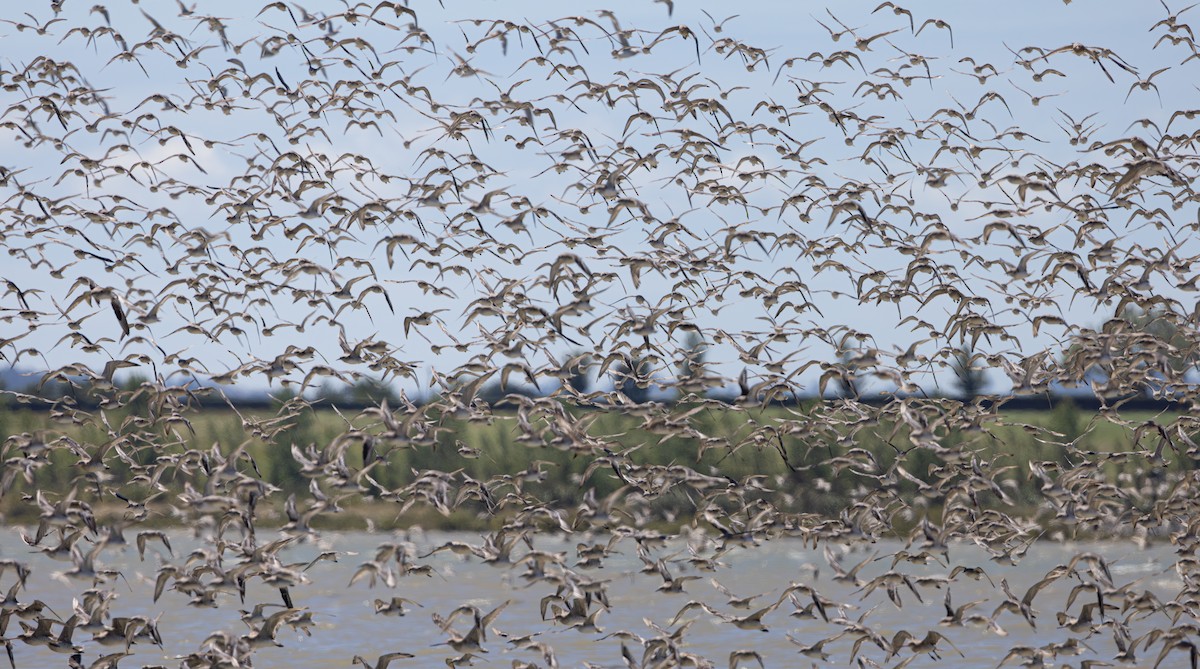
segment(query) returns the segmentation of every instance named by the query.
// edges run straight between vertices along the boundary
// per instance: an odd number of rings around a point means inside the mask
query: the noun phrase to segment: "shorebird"
[[[387,669],[393,660],[402,659],[409,659],[416,656],[405,652],[393,652],[384,654],[378,657],[374,663],[369,663],[363,656],[355,655],[352,659],[351,664],[360,664],[367,669]]]
[[[389,600],[375,599],[373,605],[375,614],[388,615],[403,616],[407,613],[403,605],[408,604],[416,605],[421,608],[421,604],[412,600],[401,597],[394,597]]]

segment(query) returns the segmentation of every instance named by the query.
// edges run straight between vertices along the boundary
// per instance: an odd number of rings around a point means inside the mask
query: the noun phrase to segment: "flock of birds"
[[[1120,414],[1121,402],[1146,391],[1191,407],[1200,328],[1197,109],[1179,106],[1200,56],[1188,11],[1165,5],[1151,26],[1131,26],[1128,49],[1074,41],[1022,45],[1022,33],[1003,35],[999,53],[961,50],[987,41],[946,20],[888,2],[856,16],[835,7],[802,18],[814,39],[798,53],[734,36],[766,29],[659,0],[629,11],[645,28],[608,9],[549,19],[498,16],[444,21],[447,8],[385,1],[306,8],[292,2],[226,5],[141,3],[106,6],[59,0],[4,9],[5,54],[0,61],[1,356],[7,365],[46,370],[38,387],[85,386],[99,404],[84,407],[72,392],[50,400],[51,428],[4,436],[0,497],[38,506],[28,550],[71,564],[62,576],[80,589],[70,610],[25,591],[32,561],[6,545],[0,631],[11,665],[47,666],[52,651],[71,667],[127,667],[170,634],[150,611],[114,615],[123,573],[104,564],[135,532],[138,557],[159,557],[152,599],[199,607],[252,606],[238,631],[216,631],[176,662],[183,668],[268,666],[285,629],[311,634],[321,621],[302,593],[337,548],[297,563],[287,553],[319,538],[313,522],[364,496],[402,511],[469,509],[494,520],[481,545],[451,540],[432,550],[511,569],[545,592],[538,624],[621,641],[611,667],[764,666],[754,647],[707,659],[690,650],[687,630],[697,617],[762,632],[785,611],[836,631],[819,639],[788,635],[805,663],[830,662],[833,647],[864,669],[957,658],[956,628],[973,625],[1002,638],[1008,625],[1057,626],[1062,638],[1042,646],[1013,646],[998,666],[1055,664],[1197,666],[1197,446],[1194,414],[1133,421]],[[296,391],[275,416],[241,415],[252,442],[270,443],[295,422],[321,384],[372,377],[406,388],[398,400],[363,409],[330,444],[288,444],[308,492],[286,498],[241,445],[190,443],[197,395],[258,384]],[[1048,428],[1021,426],[1061,454],[1050,462],[1010,462],[989,432],[1000,406],[927,395],[966,351],[966,366],[1004,376],[1020,396],[1078,383],[1109,403],[1091,423],[1118,422],[1135,436],[1128,451],[1092,451]],[[513,415],[517,442],[585,458],[585,504],[570,508],[528,492],[544,463],[479,480],[459,471],[413,471],[399,488],[382,484],[372,471],[401,450],[438,448],[450,418],[489,423]],[[1081,552],[1023,593],[947,556],[953,545],[981,546],[998,564],[1019,564],[1047,518],[1070,533],[1176,545],[1174,599],[1116,577],[1104,556]],[[786,574],[775,594],[740,598],[709,575],[728,553],[786,537],[825,551],[836,581],[854,586],[859,602],[833,601],[803,574]],[[496,639],[533,657],[512,667],[558,667],[548,636],[505,634],[506,605],[468,603],[434,619],[451,668],[483,661]],[[600,569],[617,553],[637,555],[656,598],[712,590],[640,631],[602,631],[597,621],[612,608]],[[356,569],[349,585],[395,588],[373,605],[378,616],[413,614],[404,579],[431,574],[430,557],[408,542],[388,541]],[[824,484],[795,455],[819,443],[834,474],[862,482],[844,508],[830,515],[796,507],[794,489]],[[946,618],[909,631],[874,626],[868,597],[899,607],[943,590]],[[735,477],[696,464],[702,454],[742,449],[782,461],[790,475]],[[674,552],[654,502],[666,496],[690,500],[688,556]],[[183,557],[151,522],[166,511],[205,529],[205,545]],[[840,547],[900,536],[904,549],[845,566]],[[701,416],[730,411],[747,424],[740,441],[704,433]],[[657,439],[694,444],[697,462],[646,463]],[[592,429],[606,411],[635,417],[647,442]],[[76,463],[78,477],[62,490],[44,486],[38,472],[61,457]],[[995,587],[987,600],[952,601],[950,585],[967,580]],[[896,460],[885,465],[855,441],[870,432],[892,444]],[[409,650],[351,659],[369,669],[408,666]],[[1039,500],[1014,500],[1004,481],[1015,474],[1039,482]],[[1072,587],[1056,616],[1038,616],[1052,585]],[[803,409],[772,404],[837,389],[842,397]],[[576,556],[538,546],[549,535],[579,538]],[[248,583],[279,592],[278,601],[249,602]],[[5,391],[12,405],[44,401],[20,390]],[[1138,118],[1123,130],[1108,119],[1130,109]],[[81,441],[79,426],[100,429],[107,441]],[[945,568],[943,576],[913,576],[911,565]],[[481,398],[494,385],[507,409]],[[619,487],[597,496],[599,478]]]

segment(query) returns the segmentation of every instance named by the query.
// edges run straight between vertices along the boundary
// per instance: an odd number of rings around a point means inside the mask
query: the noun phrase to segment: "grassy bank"
[[[0,501],[0,512],[7,522],[35,522],[39,510],[24,497],[38,490],[65,491],[80,477],[87,458],[102,457],[107,469],[102,474],[127,498],[140,501],[153,492],[149,486],[131,483],[133,468],[173,459],[201,472],[194,485],[200,488],[214,448],[223,455],[243,446],[249,458],[235,465],[278,489],[262,506],[261,520],[285,522],[281,512],[284,500],[294,493],[301,505],[312,496],[292,448],[322,450],[339,439],[346,443],[346,466],[351,477],[363,470],[364,440],[371,440],[368,476],[355,479],[364,489],[327,490],[331,496],[342,496],[343,513],[321,516],[316,527],[362,527],[369,520],[379,526],[418,523],[428,527],[483,528],[498,522],[480,500],[469,499],[446,514],[420,503],[399,514],[400,505],[380,493],[409,485],[424,471],[462,472],[461,477],[483,482],[506,476],[525,492],[562,510],[618,492],[624,485],[610,466],[589,467],[602,450],[585,455],[550,444],[552,433],[543,422],[534,426],[541,438],[524,440],[515,412],[497,410],[487,423],[442,416],[437,422],[438,432],[427,441],[382,438],[378,416],[342,415],[330,409],[304,409],[282,422],[283,428],[266,440],[254,434],[252,423],[276,419],[275,413],[206,409],[182,420],[158,421],[143,427],[116,411],[105,415],[109,429],[96,413],[81,425],[40,412],[8,408],[0,410],[0,433],[6,436],[3,458],[20,458],[30,443],[49,443],[65,437],[30,474],[33,483],[18,475]],[[852,410],[828,402],[797,409],[698,408],[686,418],[692,436],[681,436],[677,426],[662,426],[622,412],[593,410],[587,435],[631,466],[684,466],[701,474],[744,484],[754,476],[764,490],[754,492],[787,511],[833,516],[880,484],[871,474],[887,471],[904,451],[903,468],[914,480],[902,478],[894,485],[900,496],[912,496],[921,485],[937,485],[947,455],[927,448],[914,448],[907,425],[896,422],[857,424]],[[1196,459],[1168,450],[1162,462],[1149,458],[1155,443],[1146,436],[1135,450],[1135,429],[1063,404],[1048,412],[1002,412],[986,419],[980,432],[935,432],[938,445],[988,466],[1010,499],[1007,505],[1031,517],[1046,509],[1041,481],[1031,474],[1029,462],[1078,465],[1081,459],[1095,459],[1106,480],[1130,482],[1194,469]],[[689,489],[669,489],[641,504],[652,521],[670,525],[688,521],[697,509]],[[189,518],[169,511],[183,485],[170,466],[158,481],[170,491],[152,502],[150,523],[173,525]],[[91,500],[99,514],[125,514],[124,504],[111,496]],[[1150,420],[1169,426],[1176,416],[1122,414],[1122,420],[1135,426]],[[502,483],[493,493],[504,495]]]

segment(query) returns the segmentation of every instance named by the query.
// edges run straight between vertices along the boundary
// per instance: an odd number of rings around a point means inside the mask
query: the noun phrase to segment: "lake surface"
[[[921,638],[929,629],[943,632],[966,657],[961,659],[948,645],[940,645],[941,663],[922,653],[909,666],[995,667],[1012,648],[1087,640],[1080,656],[1060,655],[1054,664],[1073,664],[1089,658],[1111,661],[1115,651],[1111,632],[1103,626],[1094,635],[1058,627],[1055,616],[1081,578],[1065,576],[1038,593],[1032,604],[1039,612],[1036,631],[1018,614],[1001,612],[996,619],[1006,636],[985,628],[941,626],[946,588],[950,588],[955,606],[986,599],[969,612],[989,615],[1004,598],[998,584],[1005,578],[1019,598],[1048,572],[1084,550],[1105,556],[1117,587],[1130,583],[1133,592],[1151,591],[1165,602],[1175,598],[1183,584],[1175,569],[1174,547],[1163,542],[1140,549],[1131,542],[1079,543],[1035,542],[1017,567],[996,564],[977,546],[951,545],[949,554],[952,564],[982,565],[996,586],[960,575],[948,586],[917,585],[923,603],[905,585],[898,589],[903,608],[891,602],[882,587],[868,594],[850,583],[836,581],[823,553],[792,539],[776,539],[754,547],[738,547],[721,556],[717,572],[699,571],[684,561],[690,556],[686,541],[676,540],[654,550],[654,558],[665,558],[673,574],[701,576],[685,583],[683,593],[655,592],[663,580],[657,573],[644,573],[633,539],[622,539],[600,568],[571,568],[590,579],[607,580],[610,609],[596,620],[602,631],[577,631],[540,618],[539,600],[556,592],[555,583],[523,579],[524,564],[490,565],[443,550],[417,562],[432,566],[434,574],[399,577],[393,589],[381,583],[370,589],[366,578],[347,586],[359,565],[374,558],[376,547],[385,542],[412,541],[420,556],[450,540],[481,544],[479,534],[414,532],[408,535],[324,532],[318,541],[292,545],[280,553],[284,562],[303,562],[323,551],[338,551],[338,562],[321,561],[306,572],[312,582],[292,589],[295,606],[312,610],[314,624],[311,637],[284,627],[276,638],[284,647],[259,649],[254,656],[255,667],[347,667],[355,654],[374,659],[387,652],[405,651],[418,657],[393,661],[391,667],[443,666],[446,659],[460,655],[441,643],[448,637],[433,621],[432,613],[446,616],[460,604],[471,603],[486,611],[511,599],[491,627],[509,636],[528,635],[552,647],[559,667],[623,667],[620,638],[607,636],[622,629],[648,638],[656,635],[644,618],[666,627],[683,605],[696,598],[729,615],[746,615],[750,611],[734,609],[709,581],[714,577],[736,595],[765,594],[753,603],[755,609],[775,601],[790,581],[811,585],[825,597],[841,604],[845,618],[859,618],[888,639],[902,628]],[[152,600],[157,567],[163,561],[182,566],[189,552],[210,542],[178,531],[170,533],[174,558],[152,540],[142,563],[134,546],[105,548],[96,565],[121,570],[126,578],[103,586],[116,591],[111,615],[159,615],[163,649],[139,640],[121,666],[178,665],[180,656],[197,650],[212,631],[249,632],[238,612],[260,602],[280,603],[279,592],[256,579],[249,584],[244,605],[234,593],[218,595],[216,608],[190,606],[186,595],[168,587],[156,604]],[[684,648],[726,668],[731,650],[757,650],[769,667],[827,666],[820,658],[805,657],[787,635],[808,645],[843,631],[841,623],[792,617],[795,605],[788,601],[762,618],[767,631],[741,629],[697,608],[679,619],[695,621],[684,636]],[[52,560],[33,552],[11,527],[0,532],[3,557],[27,562],[33,570],[20,601],[40,598],[62,617],[71,615],[72,599],[90,585],[61,575],[72,563]],[[514,660],[548,666],[541,653],[515,647],[491,632],[474,666],[511,667]],[[17,667],[66,666],[66,656],[19,642],[14,644]],[[567,553],[567,566],[576,563],[575,544],[607,539],[574,535],[566,537],[538,536],[532,541],[536,550]],[[904,547],[897,542],[861,544],[840,559],[847,568],[875,553],[887,556]],[[401,617],[375,614],[372,600],[397,596],[420,602]],[[828,665],[847,666],[854,639],[845,637],[827,643]],[[1172,625],[1164,613],[1133,615],[1129,624],[1135,634]],[[943,565],[900,562],[895,569],[914,578],[949,573]],[[866,642],[859,654],[888,667],[913,654],[907,649],[891,659],[877,647]],[[73,640],[85,646],[84,664],[119,648],[103,649],[80,630]],[[890,569],[891,558],[868,563],[858,575],[866,581]],[[1069,611],[1074,617],[1096,594],[1084,591]],[[1186,651],[1176,652],[1163,666],[1187,665]],[[1149,666],[1158,656],[1157,644],[1138,658]],[[453,627],[461,632],[471,627],[470,616],[460,616]],[[530,549],[520,542],[512,553],[514,561]],[[7,633],[12,638],[21,632],[14,616]],[[10,570],[0,580],[6,590],[15,577]],[[807,594],[795,593],[802,604],[812,601]],[[626,642],[640,658],[640,643]],[[712,556],[711,543],[700,554]]]

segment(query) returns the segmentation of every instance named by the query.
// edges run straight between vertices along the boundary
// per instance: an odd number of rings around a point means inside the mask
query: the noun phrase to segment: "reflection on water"
[[[959,572],[949,584],[936,579],[953,571],[940,565],[899,562],[893,570],[910,578],[891,589],[880,579],[874,588],[836,579],[824,554],[795,540],[777,539],[755,547],[734,547],[711,564],[688,562],[694,555],[683,540],[652,548],[651,563],[662,557],[674,576],[693,576],[678,594],[655,591],[664,579],[656,572],[646,573],[634,539],[622,538],[600,568],[577,566],[576,544],[604,540],[599,537],[537,537],[513,550],[513,563],[490,565],[445,549],[417,561],[433,567],[433,574],[398,577],[394,588],[362,578],[348,586],[359,565],[372,560],[380,543],[409,540],[421,556],[451,540],[481,544],[479,535],[418,532],[405,537],[360,533],[325,533],[319,542],[298,543],[280,552],[284,562],[304,563],[324,551],[337,551],[338,562],[318,561],[306,573],[311,582],[292,589],[295,606],[310,609],[314,622],[310,637],[284,626],[276,638],[283,646],[262,648],[254,656],[256,667],[347,667],[355,654],[373,663],[380,654],[403,650],[417,657],[397,660],[390,666],[439,666],[459,654],[444,644],[448,636],[434,622],[433,615],[448,616],[459,604],[474,603],[484,610],[512,601],[496,618],[474,666],[512,667],[515,660],[541,665],[627,667],[621,656],[622,642],[641,658],[641,643],[619,631],[648,638],[658,634],[647,622],[666,628],[683,606],[694,599],[729,617],[745,616],[777,600],[789,582],[804,583],[835,604],[825,607],[831,621],[794,614],[798,605],[812,604],[813,596],[803,588],[761,617],[763,629],[742,629],[695,605],[678,619],[695,621],[683,636],[684,649],[725,668],[732,650],[757,650],[768,667],[824,666],[819,651],[798,652],[848,629],[838,618],[858,620],[890,641],[903,628],[919,639],[932,629],[940,632],[967,657],[962,658],[944,641],[936,646],[944,665],[994,668],[1014,646],[1058,651],[1059,656],[1042,655],[1046,664],[1078,664],[1085,659],[1113,660],[1115,620],[1126,620],[1133,639],[1148,628],[1171,627],[1165,612],[1107,610],[1090,623],[1078,621],[1083,606],[1096,601],[1096,590],[1079,584],[1094,582],[1085,564],[1033,594],[1036,630],[1017,612],[999,612],[996,625],[942,626],[947,591],[955,608],[979,600],[958,617],[991,616],[1005,599],[1001,579],[1020,600],[1031,586],[1081,550],[1104,556],[1116,588],[1124,586],[1128,596],[1110,593],[1108,601],[1119,608],[1147,590],[1168,603],[1182,588],[1171,545],[1158,544],[1142,550],[1130,543],[1062,544],[1038,541],[1017,567],[994,564],[977,546],[951,545],[951,565],[982,565],[987,574]],[[179,656],[195,651],[213,631],[250,632],[239,613],[259,603],[280,604],[280,592],[251,578],[243,603],[235,592],[217,594],[215,607],[189,606],[189,597],[169,586],[157,603],[152,602],[158,566],[167,562],[182,567],[190,552],[206,543],[176,531],[170,535],[174,558],[150,541],[144,563],[133,546],[103,550],[97,567],[120,569],[126,577],[100,586],[116,592],[109,614],[161,616],[162,650],[141,640],[121,665],[179,664]],[[550,563],[543,581],[523,577],[533,560],[518,561],[532,550],[566,554],[565,565],[586,579],[606,582],[610,609],[598,615],[595,631],[578,631],[541,619],[541,599],[556,594],[563,568]],[[13,528],[2,532],[3,557],[27,562],[33,570],[20,601],[42,600],[60,616],[69,616],[78,584],[63,574],[72,563],[53,561],[27,548]],[[67,656],[18,642],[14,648],[18,667],[67,666]],[[914,654],[907,646],[889,660],[889,653],[866,640],[857,651],[865,666],[891,666]],[[876,554],[889,555],[903,546],[882,543],[860,545],[839,560],[846,569]],[[821,647],[835,666],[849,663],[856,638],[848,633]],[[72,641],[85,646],[84,664],[121,648],[103,648],[79,630]],[[867,584],[890,569],[892,558],[867,561],[856,576]],[[410,599],[403,616],[375,614],[374,599]],[[738,609],[710,581],[714,578],[734,596],[761,595]],[[515,647],[513,640],[530,634],[545,650]],[[938,665],[929,654],[919,652],[909,667]],[[1061,626],[1056,618],[1074,589],[1079,590]],[[461,632],[471,627],[471,615],[457,617],[453,626]],[[1187,662],[1185,651],[1172,655],[1163,667]],[[1147,649],[1141,661],[1153,664],[1160,649]],[[19,635],[15,615],[5,636]],[[714,555],[711,546],[696,544],[705,558]],[[0,584],[6,590],[15,578],[10,570]],[[1013,656],[1007,664],[1017,666],[1023,659]]]

